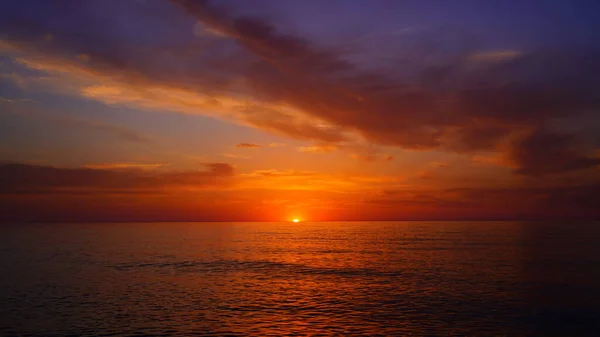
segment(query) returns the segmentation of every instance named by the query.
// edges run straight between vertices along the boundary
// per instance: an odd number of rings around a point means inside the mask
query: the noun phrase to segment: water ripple
[[[570,226],[569,235],[560,235],[560,226],[548,233],[536,225],[517,223],[462,224],[458,223],[349,223],[343,226],[331,227],[316,224],[293,227],[272,224],[190,225],[183,224],[123,225],[123,231],[104,226],[68,225],[56,227],[52,235],[43,235],[43,227],[26,227],[0,233],[0,265],[7,276],[0,278],[0,336],[353,336],[507,336],[596,335],[595,319],[600,313],[600,235],[589,228],[580,236]],[[21,244],[14,244],[14,238],[21,238]]]

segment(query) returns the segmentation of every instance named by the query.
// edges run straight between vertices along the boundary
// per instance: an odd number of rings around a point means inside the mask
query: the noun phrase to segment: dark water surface
[[[327,336],[331,335],[432,336],[600,336],[600,223],[464,222],[349,222],[341,223],[156,223],[0,225],[0,335],[136,335]]]

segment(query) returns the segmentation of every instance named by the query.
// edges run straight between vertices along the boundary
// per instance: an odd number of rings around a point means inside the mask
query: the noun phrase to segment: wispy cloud
[[[311,153],[329,153],[337,150],[338,148],[337,146],[333,145],[312,145],[314,146],[297,147],[298,151],[302,152]]]
[[[348,193],[359,190],[364,191],[379,188],[383,186],[394,186],[402,182],[404,178],[397,176],[380,176],[326,173],[322,173],[314,171],[293,170],[262,169],[264,170],[257,170],[247,173],[240,174],[240,188],[248,189],[287,190],[299,190],[328,191],[342,193]]]
[[[0,165],[0,194],[28,194],[49,193],[53,194],[70,193],[132,193],[161,192],[176,189],[201,189],[213,186],[222,186],[230,182],[234,172],[234,167],[225,163],[208,163],[203,165],[204,170],[179,172],[173,171],[142,170],[136,169],[106,165],[102,167],[64,168],[23,164],[8,164]]]
[[[244,125],[256,127],[271,132],[299,139],[316,139],[321,141],[334,142],[346,139],[341,129],[324,122],[316,117],[308,115],[293,106],[272,103],[260,100],[247,94],[220,93],[210,89],[211,83],[196,83],[196,77],[183,76],[164,80],[148,77],[147,69],[134,75],[128,70],[95,63],[92,55],[89,61],[82,61],[79,57],[69,58],[57,57],[51,53],[42,55],[28,48],[36,46],[20,44],[14,46],[11,52],[19,63],[30,69],[47,73],[43,78],[20,78],[21,81],[68,94],[77,95],[102,102],[109,105],[123,105],[136,108],[211,116]],[[188,87],[192,85],[199,87],[195,90]]]
[[[229,153],[222,153],[221,155],[225,157],[237,159],[249,159],[252,157],[241,155]]]
[[[500,62],[509,60],[514,59],[522,55],[522,53],[518,51],[514,50],[500,50],[496,51],[476,52],[468,56],[468,60],[479,62]]]
[[[84,168],[108,170],[113,169],[154,169],[163,167],[168,166],[168,164],[162,163],[91,163],[83,166]]]
[[[7,103],[13,103],[30,102],[35,102],[35,100],[31,99],[11,99],[3,97],[0,96],[0,101]]]
[[[255,148],[259,148],[263,147],[262,145],[250,143],[240,143],[235,146],[238,148],[248,148],[250,149]]]
[[[354,154],[350,154],[350,158],[357,160],[368,162],[384,161],[385,162],[391,161],[395,158],[391,155],[382,155],[375,153],[352,153]]]

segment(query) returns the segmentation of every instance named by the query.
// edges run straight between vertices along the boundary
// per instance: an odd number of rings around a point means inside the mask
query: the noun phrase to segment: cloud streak
[[[162,172],[154,170],[142,170],[139,165],[94,165],[82,168],[61,168],[46,166],[23,164],[8,164],[0,165],[0,194],[4,195],[27,194],[60,194],[119,193],[135,194],[144,193],[158,193],[171,190],[190,190],[214,187],[223,187],[230,183],[234,172],[233,166],[225,163],[206,163],[203,171],[170,172]]]
[[[536,187],[493,188],[456,188],[440,190],[386,190],[376,196],[367,198],[366,202],[384,208],[393,208],[402,207],[406,209],[436,209],[436,216],[443,217],[449,211],[455,214],[468,215],[474,218],[507,218],[511,219],[571,217],[594,218],[600,217],[600,213],[595,205],[600,201],[599,186],[597,182],[587,185]]]
[[[516,173],[524,175],[535,176],[539,176],[581,170],[600,166],[600,157],[594,157],[590,155],[585,155],[577,150],[575,135],[562,133],[552,133],[540,130],[536,130],[515,142],[509,149],[508,157],[517,168]]]
[[[245,148],[249,149],[258,148],[264,147],[262,145],[250,143],[240,143],[235,146],[238,148]]]

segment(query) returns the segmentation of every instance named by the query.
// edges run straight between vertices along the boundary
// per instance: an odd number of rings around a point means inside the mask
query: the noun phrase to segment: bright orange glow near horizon
[[[300,221],[299,219],[295,218],[292,220],[292,222],[297,223]]]

